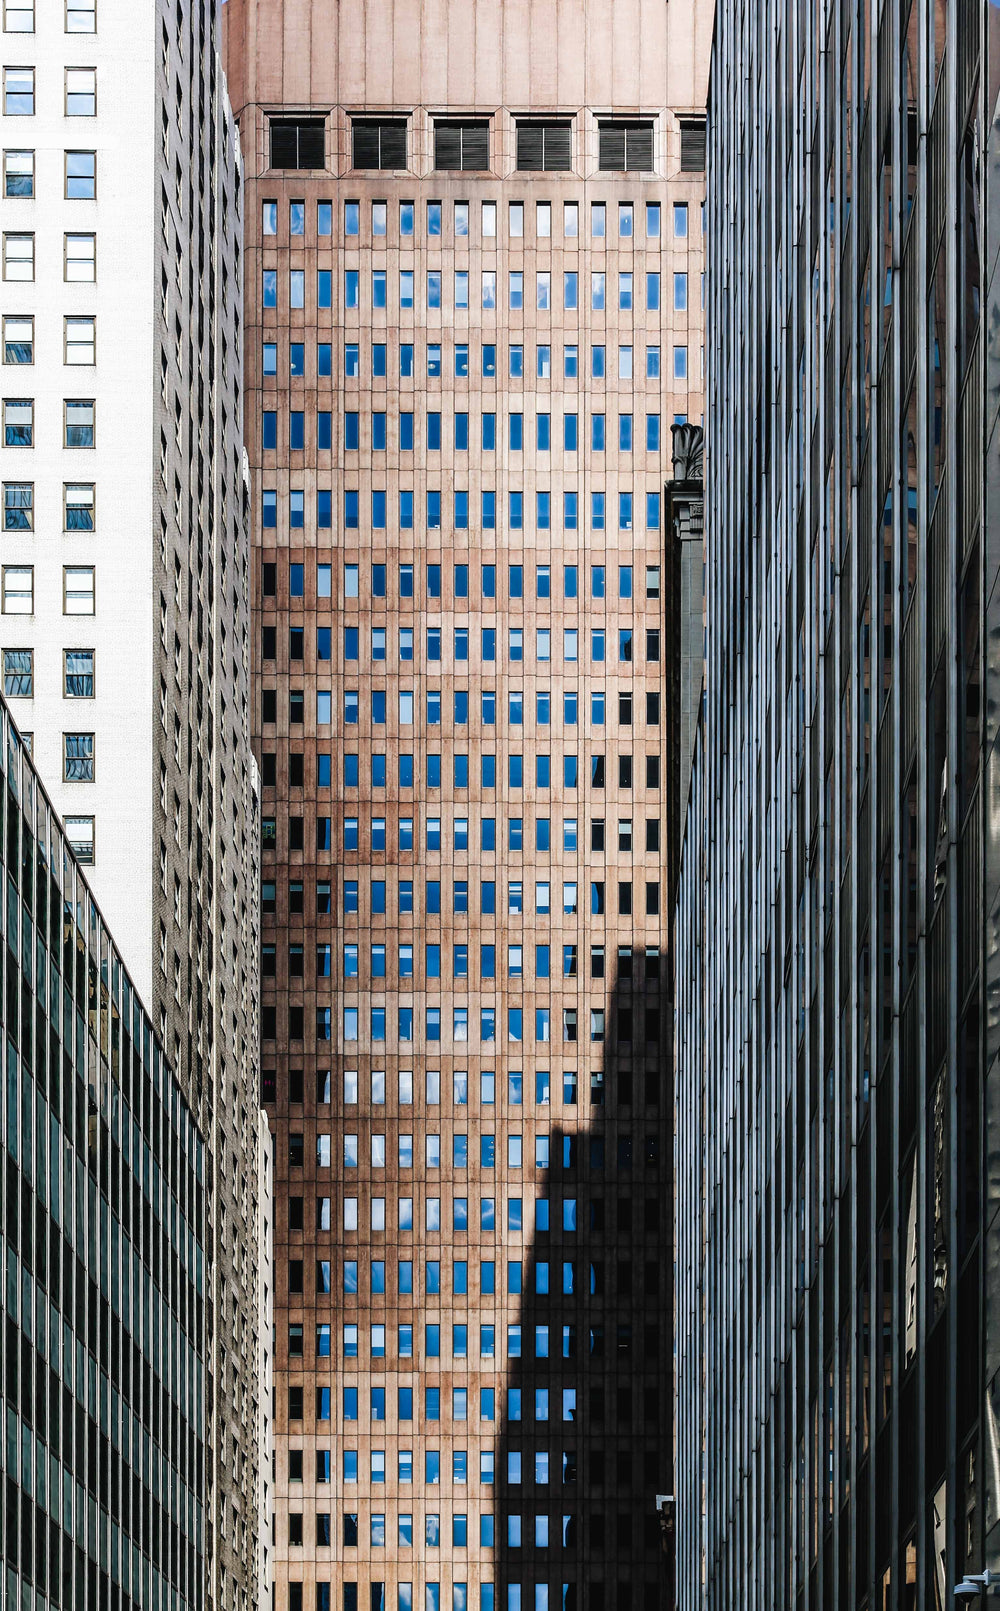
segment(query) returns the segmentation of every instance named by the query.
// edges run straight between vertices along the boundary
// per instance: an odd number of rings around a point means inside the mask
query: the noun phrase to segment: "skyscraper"
[[[669,997],[665,940],[662,497],[671,421],[701,414],[701,228],[704,70],[711,16],[690,4],[420,6],[228,0],[225,59],[247,163],[247,415],[255,510],[255,717],[262,772],[262,1070],[276,1143],[276,1563],[279,1607],[356,1606],[646,1607],[659,1603],[663,1567],[654,1502],[671,1466]]]
[[[996,1195],[987,1172],[997,1130],[996,1034],[987,1004],[996,993],[995,668],[986,654],[1000,550],[995,474],[997,397],[990,367],[995,346],[997,8],[929,3],[804,7],[772,1],[718,8],[710,98],[707,470],[707,701],[696,751],[678,915],[678,1541],[682,1607],[945,1607],[964,1575],[998,1567]]]
[[[187,0],[168,6],[149,0],[8,0],[2,16],[3,254],[3,552],[0,558],[0,641],[5,691],[93,885],[206,1144],[208,1303],[206,1603],[231,1608],[256,1603],[260,1577],[259,1338],[258,1178],[261,1142],[256,1070],[257,809],[249,723],[248,504],[241,439],[241,172],[238,146],[217,54],[214,6]]]
[[[1,1341],[5,1445],[1,1597],[5,1606],[57,1605],[70,1611],[105,1605],[123,1611],[173,1603],[204,1605],[206,1428],[205,1149],[194,1118],[8,712],[0,700],[0,865],[7,897],[3,903],[5,1092],[2,1110],[4,1321]]]

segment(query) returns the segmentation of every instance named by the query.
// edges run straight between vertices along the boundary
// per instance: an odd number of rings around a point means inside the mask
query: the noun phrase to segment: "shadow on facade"
[[[592,1077],[581,1072],[580,1105],[589,1103],[589,1124],[574,1132],[553,1128],[549,1169],[539,1195],[548,1199],[548,1224],[538,1215],[523,1273],[520,1356],[511,1359],[497,1464],[497,1611],[654,1611],[673,1606],[672,1565],[661,1543],[655,1495],[672,1491],[672,1085],[667,953],[660,954],[656,974],[641,953],[622,962],[611,994],[602,1062],[591,1061]]]

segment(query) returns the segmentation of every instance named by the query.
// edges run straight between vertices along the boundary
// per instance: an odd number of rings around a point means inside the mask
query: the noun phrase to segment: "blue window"
[[[317,374],[322,377],[329,377],[332,373],[332,343],[319,343],[317,350]]]
[[[262,291],[263,307],[268,308],[277,308],[277,274],[275,270],[264,270],[262,276]]]
[[[457,530],[468,529],[468,491],[456,491],[454,495],[454,525]]]
[[[317,660],[328,661],[331,657],[331,629],[327,627],[317,627]]]
[[[647,530],[658,530],[660,523],[660,494],[656,492],[646,492],[646,524]]]
[[[646,416],[646,449],[650,452],[658,452],[660,445],[660,416],[657,412]]]
[[[566,413],[564,417],[564,450],[569,451],[576,451],[578,444],[578,417],[576,413]]]
[[[632,493],[620,492],[619,497],[619,530],[632,530]]]
[[[511,451],[523,451],[523,413],[515,412],[509,415],[509,434]]]
[[[413,528],[414,520],[414,495],[412,490],[401,490],[399,495],[400,503],[399,523],[401,529],[408,530]]]
[[[433,411],[427,414],[427,448],[432,451],[441,450],[441,412]]]
[[[345,308],[350,309],[356,309],[359,305],[359,270],[345,270]]]
[[[382,490],[372,490],[372,525],[374,529],[384,529],[386,525],[386,492]]]
[[[304,447],[304,412],[299,410],[291,410],[289,416],[289,449],[295,451],[301,451]]]
[[[440,529],[441,523],[441,492],[428,490],[427,495],[427,526],[430,531]]]
[[[317,304],[320,309],[327,309],[331,307],[332,299],[332,278],[330,270],[319,270],[317,277]]]
[[[548,412],[537,414],[536,429],[536,446],[538,451],[550,451],[550,429],[551,417]]]
[[[454,419],[455,440],[454,444],[456,451],[464,451],[468,449],[469,443],[469,417],[467,412],[456,412]]]
[[[523,493],[511,491],[509,495],[509,525],[512,530],[519,530],[523,528]]]
[[[401,451],[412,451],[414,446],[414,416],[412,412],[401,412],[400,417],[400,438],[399,445]]]
[[[578,525],[578,496],[576,492],[565,492],[564,497],[564,525],[567,530],[576,530]]]
[[[596,412],[592,417],[592,437],[591,446],[593,451],[605,451],[605,414]]]
[[[267,450],[274,450],[277,446],[277,412],[272,410],[264,410],[262,417],[262,449]]]
[[[592,492],[591,497],[591,526],[594,531],[603,531],[605,527],[605,494],[601,492]]]
[[[317,414],[317,448],[321,450],[329,450],[332,446],[332,415],[330,411],[320,410]]]
[[[345,495],[345,528],[350,529],[357,529],[359,525],[359,493],[354,490],[346,490]]]
[[[619,414],[619,450],[623,452],[632,452],[632,439],[633,417],[630,413]]]
[[[374,343],[372,351],[372,372],[374,377],[385,377],[387,372],[386,343]]]
[[[319,489],[317,493],[317,526],[322,529],[329,529],[332,524],[332,492],[328,489]]]
[[[385,411],[377,411],[373,414],[372,423],[372,447],[374,451],[385,451],[387,443],[387,417]]]
[[[266,529],[275,528],[277,524],[277,492],[270,490],[264,490],[262,494],[262,527]]]
[[[536,523],[539,530],[548,530],[550,526],[550,509],[551,505],[550,492],[536,492]]]
[[[496,444],[496,413],[482,413],[482,447],[484,451],[494,451]]]

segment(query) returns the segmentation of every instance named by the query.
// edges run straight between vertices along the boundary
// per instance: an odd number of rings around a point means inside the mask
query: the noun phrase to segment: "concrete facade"
[[[652,1608],[665,1584],[654,1496],[669,1485],[671,1434],[669,985],[666,947],[663,490],[674,418],[701,418],[701,158],[698,135],[710,17],[693,5],[324,5],[227,2],[225,59],[247,164],[247,434],[255,494],[255,732],[262,773],[262,1076],[275,1141],[276,1605],[301,1606]]]
[[[205,1602],[239,1610],[258,1601],[262,1476],[259,1472],[258,1288],[269,1272],[256,1242],[259,1121],[256,1062],[257,796],[250,744],[248,492],[242,446],[241,163],[218,57],[214,7],[138,0],[4,6],[2,133],[3,320],[3,551],[0,578],[0,658],[10,702],[95,888],[206,1143],[208,1294]]]

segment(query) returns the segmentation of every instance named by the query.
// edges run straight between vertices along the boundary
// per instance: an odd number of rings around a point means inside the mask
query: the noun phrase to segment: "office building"
[[[0,643],[4,689],[150,1013],[163,1050],[196,1117],[206,1146],[208,1300],[206,1603],[239,1610],[257,1602],[261,1572],[257,1322],[263,1266],[256,1242],[260,1134],[256,1068],[256,804],[249,722],[248,492],[242,452],[241,165],[216,47],[214,7],[185,0],[170,7],[143,0],[6,0],[2,21],[2,196],[3,553],[0,557]]]
[[[672,421],[701,415],[701,230],[704,72],[712,17],[692,4],[538,5],[328,5],[302,0],[227,0],[225,63],[246,162],[246,398],[255,513],[255,721],[262,776],[262,1078],[275,1141],[276,1606],[281,1607],[644,1609],[660,1603],[665,1573],[655,1503],[671,1472],[670,1035],[666,927],[662,504]]]
[[[678,1531],[680,1606],[934,1608],[951,1605],[962,1576],[998,1568],[996,1195],[987,1176],[998,1124],[995,1017],[987,1006],[997,989],[996,691],[985,646],[998,592],[997,394],[989,366],[997,322],[995,177],[998,12],[986,6],[903,3],[817,7],[729,2],[717,14],[708,122],[707,703],[695,757],[678,915]]]
[[[205,1605],[206,1154],[198,1126],[14,724],[0,701],[0,865],[3,875],[5,1097],[2,1110],[4,1307],[2,1339],[5,1491],[0,1524],[4,1606],[57,1605],[67,1611]]]

